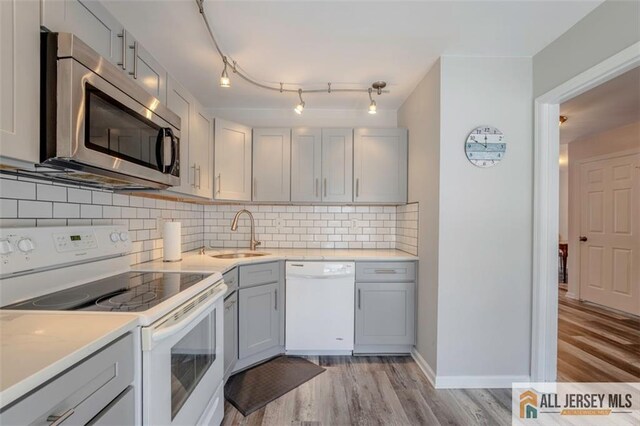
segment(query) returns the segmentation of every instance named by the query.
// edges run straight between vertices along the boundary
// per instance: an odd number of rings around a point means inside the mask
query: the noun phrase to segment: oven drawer
[[[49,424],[66,417],[63,425],[83,425],[89,422],[123,392],[134,381],[134,340],[132,334],[129,333],[92,355],[27,396],[0,414],[0,424],[7,425],[38,424]]]
[[[264,284],[279,282],[280,278],[280,262],[269,262],[271,263],[266,263],[243,266],[239,266],[239,283],[240,287],[246,287]]]
[[[356,282],[410,282],[415,281],[415,262],[356,262]]]

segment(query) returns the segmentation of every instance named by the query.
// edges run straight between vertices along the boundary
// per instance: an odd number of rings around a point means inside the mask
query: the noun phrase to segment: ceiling
[[[569,118],[560,128],[560,144],[566,144],[589,135],[593,135],[632,123],[640,120],[640,67],[637,67],[560,105],[560,114]]]
[[[223,1],[205,0],[205,10],[223,51],[235,60],[257,80],[276,83],[281,81],[323,89],[330,80],[333,87],[366,87],[376,80],[387,80],[391,93],[376,98],[379,109],[398,109],[437,58],[444,55],[495,56],[532,56],[567,30],[602,1],[522,1],[518,0],[488,1]],[[223,90],[218,84],[222,62],[212,47],[194,0],[135,1],[105,0],[105,5],[156,58],[208,108],[289,108],[296,104],[296,94],[282,94],[254,88],[231,74],[232,88]],[[367,94],[305,94],[307,108],[365,109],[368,104]]]

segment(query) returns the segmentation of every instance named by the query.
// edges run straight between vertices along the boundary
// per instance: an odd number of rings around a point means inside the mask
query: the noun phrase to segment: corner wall
[[[440,61],[437,61],[398,111],[398,125],[407,128],[409,136],[408,201],[419,203],[417,250],[420,256],[417,299],[417,338],[416,349],[432,370],[436,372],[437,364],[438,285],[438,266],[440,169]]]
[[[509,385],[513,378],[528,378],[530,369],[531,282],[532,264],[532,153],[533,149],[532,126],[533,110],[531,58],[442,57],[440,183],[440,235],[438,309],[438,379],[454,386],[475,383],[482,386]],[[464,143],[471,130],[480,125],[493,125],[505,134],[507,149],[503,162],[486,169],[475,167],[465,158]]]

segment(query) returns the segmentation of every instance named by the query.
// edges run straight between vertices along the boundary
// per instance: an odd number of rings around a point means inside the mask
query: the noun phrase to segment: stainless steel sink
[[[229,253],[210,255],[212,257],[220,259],[226,259],[245,258],[258,257],[268,255],[269,253],[247,252],[239,252],[237,253]]]

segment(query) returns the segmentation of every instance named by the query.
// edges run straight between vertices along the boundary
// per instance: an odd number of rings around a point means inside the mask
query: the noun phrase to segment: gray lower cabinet
[[[355,352],[408,352],[414,343],[415,325],[415,282],[367,282],[365,283],[356,283],[355,343]]]
[[[39,388],[24,397],[18,402],[0,413],[0,425],[37,424],[86,424],[92,421],[99,425],[114,424],[135,424],[135,411],[133,401],[133,392],[125,393],[134,380],[134,340],[132,334],[128,333]]]
[[[126,390],[113,401],[86,425],[91,426],[114,426],[133,425],[136,423],[135,418],[135,394],[132,386],[129,386]]]
[[[272,283],[249,288],[242,288],[242,280],[239,292],[239,359],[244,359],[279,346],[280,338],[280,318],[278,294],[279,283]]]
[[[224,376],[225,380],[229,377],[234,368],[238,358],[238,301],[237,292],[234,292],[224,300]]]

